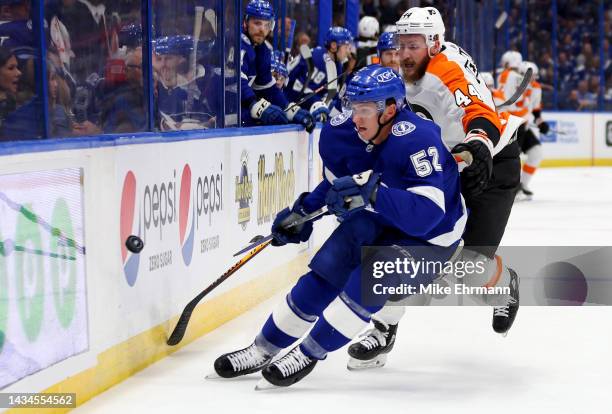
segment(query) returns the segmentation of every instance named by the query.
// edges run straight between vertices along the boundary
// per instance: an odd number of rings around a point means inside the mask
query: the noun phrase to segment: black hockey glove
[[[484,191],[492,174],[493,166],[493,162],[490,148],[485,143],[488,139],[484,131],[478,130],[473,130],[468,133],[466,137],[466,141],[456,145],[451,151],[453,154],[465,151],[469,151],[473,158],[471,165],[465,168],[461,173],[461,182],[462,192],[466,198],[478,196]]]
[[[278,213],[272,225],[271,232],[274,238],[271,243],[274,246],[282,246],[289,243],[298,243],[307,241],[312,233],[313,229],[313,223],[311,221],[286,229],[285,226],[308,214],[303,210],[302,203],[303,199],[310,193],[306,192],[300,195],[291,209],[287,208]]]
[[[541,134],[545,135],[549,132],[550,128],[549,124],[547,122],[543,121],[541,121],[538,125],[539,130]]]

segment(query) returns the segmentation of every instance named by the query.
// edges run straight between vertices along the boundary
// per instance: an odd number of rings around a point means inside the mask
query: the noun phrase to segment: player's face
[[[253,42],[257,45],[264,43],[266,37],[270,34],[272,26],[272,22],[271,21],[253,18],[249,18],[247,21],[247,29],[249,37]]]
[[[350,53],[350,45],[348,44],[342,44],[338,46],[338,48],[337,53],[336,53],[338,61],[341,62],[345,61],[348,57]]]
[[[273,72],[273,77],[274,77],[276,81],[276,85],[279,89],[283,89],[285,82],[286,78],[281,75],[275,72]]]
[[[425,72],[429,59],[427,47],[424,36],[416,34],[409,35],[400,35],[398,44],[399,48],[399,57],[403,75],[405,80],[413,82],[422,78]]]
[[[386,50],[382,52],[380,57],[382,66],[391,68],[399,72],[400,67],[400,63],[399,52],[400,51],[392,49],[390,50]]]
[[[0,69],[0,90],[8,92],[12,94],[16,94],[19,80],[22,74],[17,65],[17,61],[15,56],[11,56],[7,61]]]
[[[157,57],[159,70],[159,74],[163,83],[167,86],[172,87],[176,85],[177,81],[177,69],[183,58],[181,56],[173,55],[158,55]]]
[[[352,119],[355,124],[357,131],[361,138],[368,141],[374,139],[379,129],[378,118],[379,120],[379,112],[376,103],[372,102],[366,102],[362,103],[356,103],[351,106],[352,114]]]

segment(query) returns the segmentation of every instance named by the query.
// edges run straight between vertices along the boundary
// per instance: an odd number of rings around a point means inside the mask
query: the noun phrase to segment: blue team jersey
[[[262,98],[283,109],[287,108],[288,102],[280,89],[276,86],[276,82],[272,75],[271,70],[272,48],[268,41],[260,45],[253,45],[247,35],[243,33],[241,37],[241,91],[242,113],[242,120],[245,125],[252,125],[257,122],[251,118],[249,108],[254,101]]]
[[[220,93],[219,86],[221,82],[220,74],[214,67],[206,65],[199,65],[197,77],[189,82],[184,80],[174,87],[170,88],[166,87],[162,82],[158,82],[158,109],[166,115],[171,116],[174,121],[180,121],[186,116],[191,116],[198,115],[198,120],[205,121],[216,115],[216,111],[220,104]]]
[[[32,24],[31,20],[15,20],[17,21],[0,22],[0,45],[10,50],[15,54],[17,58],[22,59],[37,58],[37,50],[32,29]]]
[[[371,169],[381,174],[381,182],[373,211],[383,225],[395,227],[410,236],[434,245],[450,246],[461,238],[467,219],[467,212],[460,190],[460,182],[457,164],[450,152],[442,141],[439,127],[432,122],[425,120],[405,108],[394,119],[389,137],[381,145],[373,146],[359,138],[349,113],[345,112],[333,118],[324,127],[321,133],[319,147],[324,167],[324,180],[303,202],[307,211],[313,211],[323,206],[326,194],[335,178],[356,174]]]
[[[302,97],[302,93],[307,94],[312,92],[332,79],[328,79],[326,67],[326,62],[332,60],[325,48],[319,46],[312,50],[313,71],[311,79],[304,89],[304,84],[307,80],[308,76],[308,66],[305,60],[300,56],[288,64],[289,75],[287,87],[285,89],[285,94],[288,101],[296,102]],[[324,89],[303,103],[301,107],[309,110],[311,106],[314,102],[326,99],[327,89]],[[336,77],[342,74],[342,67],[339,63],[335,62],[336,70]]]

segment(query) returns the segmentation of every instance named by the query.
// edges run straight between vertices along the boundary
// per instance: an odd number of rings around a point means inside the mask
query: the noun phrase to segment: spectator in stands
[[[394,26],[399,17],[397,14],[396,9],[391,5],[389,0],[379,0],[379,9],[380,23],[382,27],[383,31],[385,31],[387,26]]]
[[[580,106],[578,110],[585,110],[583,109],[592,110],[596,108],[597,102],[597,96],[593,93],[589,91],[588,86],[588,82],[585,80],[583,80],[578,83],[578,99],[580,103]]]
[[[19,105],[16,98],[19,92],[18,87],[22,73],[19,69],[17,59],[14,52],[4,47],[0,46],[0,140],[13,140],[40,137],[41,132],[42,119],[38,119],[39,110],[41,102],[34,98],[23,104]]]
[[[67,38],[74,54],[70,68],[78,82],[84,82],[91,73],[100,73],[104,67],[108,51],[106,34],[103,25],[103,20],[106,8],[104,3],[94,5],[89,2],[83,2],[76,0],[50,0],[45,3],[45,12],[47,21],[51,21],[53,17],[57,17],[67,31]]]
[[[50,122],[50,135],[56,137],[64,137],[73,136],[75,133],[74,129],[73,116],[71,112],[71,106],[70,89],[60,74],[60,69],[56,67],[52,60],[48,59],[47,63],[48,85],[48,110]]]
[[[16,109],[17,105],[15,97],[17,93],[19,79],[21,78],[22,74],[17,65],[17,59],[11,51],[3,47],[0,47],[0,123],[2,123],[7,116]]]
[[[35,82],[35,71],[36,45],[32,29],[32,24],[30,18],[30,0],[0,0],[0,45],[8,49],[13,51],[17,59],[19,69],[22,73],[16,98],[18,103],[23,103],[31,100],[36,91]]]
[[[125,64],[126,68],[126,80],[118,85],[104,99],[102,105],[102,112],[101,119],[102,127],[105,133],[122,133],[143,131],[147,128],[143,89],[142,50],[139,46],[129,52],[126,58]]]
[[[567,98],[568,99],[562,100],[560,101],[559,105],[561,109],[577,111],[581,110],[582,106],[578,96],[578,91],[574,89],[570,93]]]

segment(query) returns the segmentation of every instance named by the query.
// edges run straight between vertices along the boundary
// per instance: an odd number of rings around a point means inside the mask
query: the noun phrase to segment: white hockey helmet
[[[369,16],[365,16],[360,19],[358,26],[358,31],[359,37],[370,38],[376,38],[380,31],[380,25],[378,21],[375,17]]]
[[[520,64],[519,68],[519,72],[524,75],[530,67],[533,71],[533,79],[537,79],[539,71],[539,70],[538,66],[533,62],[529,61],[524,61]]]
[[[502,67],[506,67],[513,68],[518,70],[523,60],[520,52],[516,51],[507,51],[502,55],[501,59],[501,63]]]
[[[425,38],[428,49],[434,46],[436,41],[440,41],[440,45],[444,44],[445,27],[440,13],[435,7],[412,7],[406,11],[396,23],[397,31],[397,35],[422,34]]]
[[[494,80],[493,75],[489,72],[480,72],[480,74],[485,83],[485,85],[489,88],[493,87],[494,85]]]

